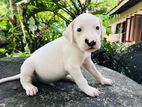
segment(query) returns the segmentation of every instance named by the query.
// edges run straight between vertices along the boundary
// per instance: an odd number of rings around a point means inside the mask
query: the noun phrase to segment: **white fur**
[[[59,80],[64,78],[68,75],[70,75],[75,82],[82,91],[88,95],[93,97],[95,96],[99,96],[100,92],[95,88],[89,85],[84,77],[81,72],[80,67],[84,67],[85,68],[102,84],[106,84],[110,85],[112,84],[112,80],[104,78],[101,74],[96,68],[92,61],[91,60],[91,52],[95,51],[101,47],[101,37],[104,32],[104,29],[99,19],[95,16],[94,15],[85,13],[80,15],[76,18],[74,20],[67,28],[64,33],[63,36],[58,39],[54,40],[54,41],[47,44],[35,51],[29,58],[25,60],[21,67],[20,80],[23,87],[26,91],[27,95],[30,96],[36,95],[38,91],[37,87],[35,87],[32,83],[33,77],[35,77],[41,81],[45,83],[49,83],[50,82]],[[91,48],[84,42],[86,38],[90,41],[94,40],[95,42],[96,40],[96,44],[93,48],[89,49]],[[78,28],[82,28],[81,32],[76,31]],[[101,28],[98,30],[96,30],[96,26],[98,26]]]

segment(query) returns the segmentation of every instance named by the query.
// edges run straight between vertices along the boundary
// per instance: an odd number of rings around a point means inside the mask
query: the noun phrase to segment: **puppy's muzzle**
[[[92,40],[94,41],[90,41],[87,39],[85,39],[85,43],[91,48],[92,48],[96,45],[96,41]]]

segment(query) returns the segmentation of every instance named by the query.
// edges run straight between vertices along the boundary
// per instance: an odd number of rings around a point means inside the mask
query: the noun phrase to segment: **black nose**
[[[94,40],[90,42],[89,41],[88,39],[85,39],[85,43],[90,47],[92,47],[97,44],[96,43]]]

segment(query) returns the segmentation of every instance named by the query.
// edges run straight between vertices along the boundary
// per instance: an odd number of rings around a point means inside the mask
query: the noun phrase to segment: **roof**
[[[127,10],[140,2],[142,2],[142,0],[122,0],[117,4],[119,5],[115,6],[112,10],[109,10],[111,11],[107,14],[111,15],[115,14],[119,14]]]

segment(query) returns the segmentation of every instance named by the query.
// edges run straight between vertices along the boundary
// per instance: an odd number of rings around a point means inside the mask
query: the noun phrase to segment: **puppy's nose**
[[[96,43],[94,40],[90,42],[89,41],[88,39],[85,39],[85,43],[90,47],[92,47],[97,44]]]
[[[96,42],[94,40],[90,42],[91,47],[92,46],[96,45]]]

